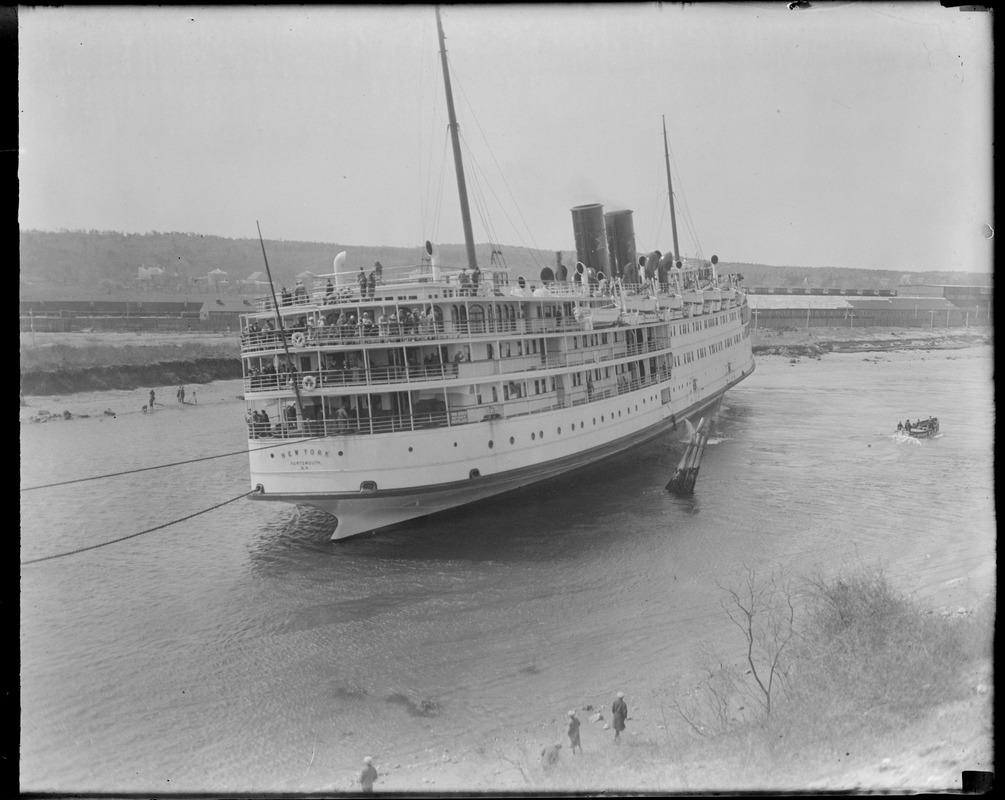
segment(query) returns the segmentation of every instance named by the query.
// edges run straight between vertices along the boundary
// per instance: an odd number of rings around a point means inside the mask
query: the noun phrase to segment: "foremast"
[[[464,233],[468,264],[469,269],[476,270],[477,266],[475,249],[464,173],[460,147],[458,124],[456,118],[450,81],[445,44],[445,39],[438,5],[435,10],[440,49],[441,60],[452,145]]]

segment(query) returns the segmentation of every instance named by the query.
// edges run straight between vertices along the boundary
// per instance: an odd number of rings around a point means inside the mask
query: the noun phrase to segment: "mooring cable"
[[[196,463],[219,458],[246,455],[251,451],[244,449],[243,450],[207,456],[147,467],[142,467],[124,471],[33,486],[20,488],[20,492],[25,492],[48,488],[52,488],[77,483],[128,475],[148,471]],[[280,447],[287,447],[291,444],[288,440],[280,443],[256,448],[256,450],[265,450]],[[303,439],[298,438],[295,443],[298,444],[314,441],[328,437],[322,435]]]
[[[195,517],[260,492],[259,487],[230,499],[194,513],[149,529],[108,541],[64,552],[19,562],[20,567],[96,549],[160,530]]]

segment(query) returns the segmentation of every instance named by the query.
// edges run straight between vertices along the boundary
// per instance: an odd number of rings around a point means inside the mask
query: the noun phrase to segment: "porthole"
[[[270,453],[270,458],[275,458],[275,454],[274,453]]]
[[[539,435],[539,438],[543,439],[544,433],[543,435],[543,431],[540,431],[538,435]]]
[[[410,446],[408,449],[408,452],[413,452],[413,447]]]
[[[602,424],[605,420],[605,416],[603,415],[602,415],[601,420]]]
[[[343,456],[343,451],[338,451],[338,454],[340,457]]]
[[[536,434],[532,432],[531,437],[533,442],[534,441],[536,440]]]
[[[621,416],[621,412],[619,409],[618,414],[619,419]]]
[[[494,442],[491,440],[489,440],[488,445],[489,449],[492,449],[494,446]]]
[[[635,408],[636,411],[638,411],[638,405],[636,405]]]
[[[562,431],[561,427],[559,426],[557,429],[557,433],[560,435]]]
[[[455,442],[454,441],[453,445],[455,448],[459,445],[457,444],[459,443]]]
[[[593,425],[596,425],[596,418],[593,418],[592,423],[593,421]]]
[[[509,442],[512,446],[515,442],[515,438],[511,436],[509,440]]]

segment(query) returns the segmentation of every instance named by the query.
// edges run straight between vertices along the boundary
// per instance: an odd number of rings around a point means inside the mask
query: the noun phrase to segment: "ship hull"
[[[420,517],[459,507],[567,474],[617,456],[677,429],[683,429],[685,420],[695,422],[700,418],[717,412],[723,396],[728,389],[751,374],[752,369],[719,390],[698,401],[678,414],[667,413],[655,424],[603,444],[562,457],[516,469],[470,479],[402,489],[379,490],[370,492],[264,493],[253,495],[253,499],[261,501],[277,501],[314,507],[333,515],[338,520],[331,539],[343,539]]]

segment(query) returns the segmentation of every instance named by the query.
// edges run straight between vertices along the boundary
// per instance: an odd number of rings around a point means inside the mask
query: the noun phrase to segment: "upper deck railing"
[[[462,321],[445,321],[431,315],[420,318],[392,319],[374,321],[368,318],[352,324],[328,324],[319,316],[284,328],[286,346],[301,349],[380,344],[386,342],[447,342],[454,340],[496,335],[507,336],[549,333],[605,331],[609,328],[594,327],[592,322],[569,316],[558,316],[535,318],[501,319],[488,318]],[[284,350],[283,333],[270,326],[263,330],[246,329],[241,336],[242,351],[245,355]],[[687,319],[694,315],[688,304],[684,303],[681,309],[668,309],[671,319]],[[726,298],[727,307],[733,307],[733,298]]]
[[[293,292],[278,297],[279,308],[283,314],[308,310],[345,307],[352,308],[361,305],[393,305],[397,302],[412,303],[457,299],[484,300],[507,298],[572,300],[586,298],[608,298],[613,300],[623,294],[626,298],[657,296],[667,298],[680,295],[683,289],[666,284],[656,285],[649,283],[615,285],[607,282],[585,283],[574,281],[553,281],[534,285],[525,281],[525,285],[484,281],[477,284],[463,284],[449,279],[436,281],[411,278],[384,280],[373,287],[321,285],[318,281],[310,291],[299,285],[300,292]],[[273,314],[276,307],[270,295],[256,299],[256,312]],[[728,291],[730,287],[709,287],[702,288],[711,289],[718,288]]]
[[[328,368],[303,372],[268,367],[260,371],[254,369],[244,378],[244,389],[246,393],[285,391],[292,388],[294,381],[310,391],[354,387],[380,387],[383,391],[390,385],[395,385],[436,382],[459,379],[466,383],[481,382],[494,376],[514,376],[514,374],[580,366],[594,368],[618,359],[635,357],[657,353],[670,347],[670,340],[665,337],[656,337],[643,343],[631,342],[620,343],[613,349],[586,348],[562,352],[549,352],[495,359],[459,360],[448,363],[439,363],[396,365],[350,365],[340,368]],[[312,379],[308,385],[304,383],[307,378]]]

